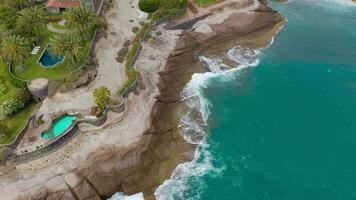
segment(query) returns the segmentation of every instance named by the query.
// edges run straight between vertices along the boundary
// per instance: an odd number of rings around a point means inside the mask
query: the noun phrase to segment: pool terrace
[[[31,55],[24,63],[24,67],[16,66],[12,66],[11,71],[16,77],[22,80],[26,80],[27,81],[39,78],[46,78],[50,80],[58,79],[71,73],[72,70],[65,61],[65,59],[61,62],[60,62],[53,66],[49,67],[44,66],[39,62],[42,56],[46,52],[47,47],[50,43],[50,38],[57,34],[61,33],[54,33],[48,29],[47,24],[43,24],[40,30],[41,34],[39,37],[39,44],[36,45],[40,47],[36,55]],[[89,40],[84,41],[83,49],[78,63],[75,65],[78,67],[85,63],[87,55],[90,49],[91,39],[87,39]]]

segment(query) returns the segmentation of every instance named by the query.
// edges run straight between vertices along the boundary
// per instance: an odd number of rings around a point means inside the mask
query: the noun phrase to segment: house
[[[67,8],[77,7],[84,6],[88,6],[92,7],[93,5],[93,4],[92,0],[48,0],[46,6],[47,10],[52,13],[60,13],[64,12]]]

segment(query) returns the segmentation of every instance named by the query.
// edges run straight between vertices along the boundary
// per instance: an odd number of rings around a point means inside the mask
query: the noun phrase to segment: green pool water
[[[43,133],[41,137],[45,139],[52,139],[57,137],[64,133],[70,128],[73,123],[77,118],[76,116],[66,115],[56,120],[54,124],[50,130],[44,133]]]

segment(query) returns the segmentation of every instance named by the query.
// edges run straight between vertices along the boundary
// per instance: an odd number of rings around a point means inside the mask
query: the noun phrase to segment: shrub
[[[0,90],[1,94],[6,94],[8,91],[8,89],[5,84],[1,83],[0,84]]]
[[[145,12],[150,13],[154,12],[158,9],[160,4],[158,0],[140,0],[139,2],[139,6],[140,10]]]
[[[128,46],[132,43],[131,42],[130,40],[126,40],[124,43],[124,47],[130,47]]]
[[[15,98],[16,99],[17,99],[22,102],[26,105],[30,104],[33,100],[32,96],[28,90],[26,89],[22,90],[21,90],[16,93]]]
[[[124,60],[126,56],[128,51],[128,47],[124,47],[120,49],[117,54],[116,61],[120,63],[122,63]]]
[[[132,30],[133,33],[137,33],[139,31],[139,27],[133,27]]]
[[[10,100],[5,101],[1,107],[1,109],[2,113],[6,116],[10,116],[20,111],[24,108],[25,104],[25,103],[20,100],[14,98],[8,99]]]
[[[37,119],[36,122],[37,125],[40,126],[46,123],[45,122],[42,118],[43,117],[41,117]]]
[[[104,87],[100,87],[100,88],[95,89],[93,95],[95,98],[95,102],[97,105],[101,113],[102,112],[108,107],[106,106],[108,106],[112,103],[111,94],[110,90],[108,88]]]

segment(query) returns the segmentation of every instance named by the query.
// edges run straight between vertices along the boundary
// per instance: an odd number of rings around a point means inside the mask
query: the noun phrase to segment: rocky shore
[[[78,152],[71,154],[65,161],[58,163],[56,167],[22,173],[10,168],[8,173],[0,177],[1,186],[0,191],[6,199],[37,200],[65,199],[70,200],[96,200],[108,198],[117,191],[122,191],[127,194],[134,194],[142,191],[146,200],[155,199],[154,193],[157,187],[170,177],[173,171],[179,163],[189,161],[193,158],[196,146],[186,142],[181,135],[179,129],[180,111],[182,107],[181,92],[194,73],[206,71],[196,56],[208,52],[223,53],[237,45],[250,48],[259,48],[268,46],[275,35],[285,22],[283,16],[267,7],[265,2],[261,1],[255,10],[242,9],[240,5],[233,5],[223,10],[219,10],[211,16],[200,22],[191,30],[183,32],[159,29],[160,35],[149,40],[144,46],[137,67],[141,74],[140,88],[134,96],[130,97],[129,110],[121,121],[117,128],[113,125],[102,131],[83,133],[82,139],[75,140]],[[92,140],[99,140],[103,142],[93,147],[84,146],[90,145]],[[132,141],[126,146],[125,141]],[[87,152],[83,156],[82,152]]]

